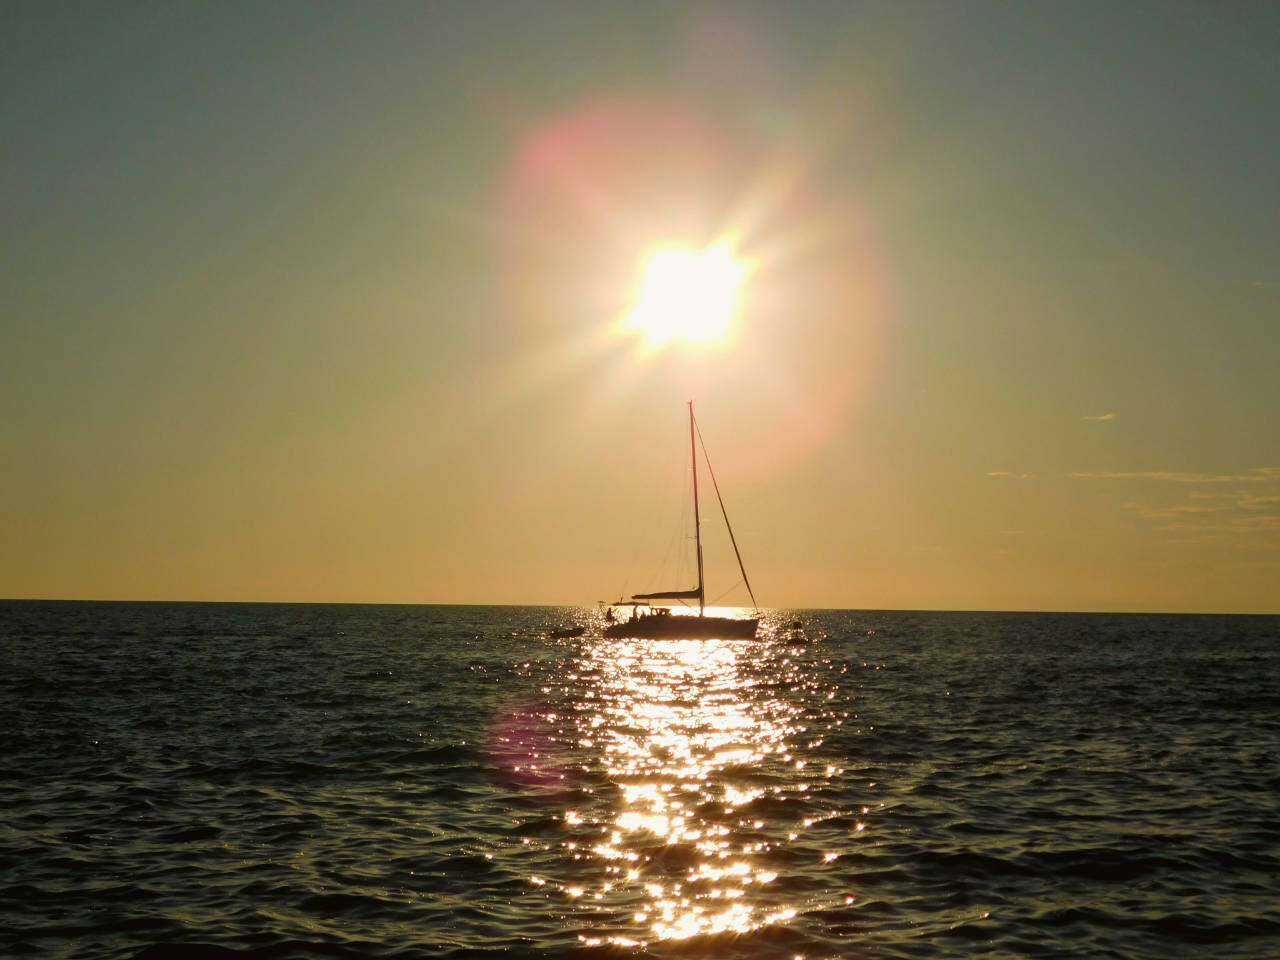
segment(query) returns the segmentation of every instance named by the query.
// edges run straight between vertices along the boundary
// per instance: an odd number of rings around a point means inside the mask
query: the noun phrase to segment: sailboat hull
[[[651,615],[607,625],[602,634],[607,638],[648,639],[653,638],[681,639],[755,639],[759,618],[743,619],[709,616],[655,616]]]

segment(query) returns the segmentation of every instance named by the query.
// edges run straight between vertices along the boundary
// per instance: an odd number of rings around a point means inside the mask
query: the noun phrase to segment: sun
[[[665,247],[654,250],[645,260],[634,304],[626,317],[625,324],[629,329],[643,333],[651,345],[659,345],[678,338],[693,341],[710,341],[721,337],[728,330],[737,308],[740,289],[747,273],[747,266],[735,259],[728,243],[721,243],[700,252],[679,248]]]

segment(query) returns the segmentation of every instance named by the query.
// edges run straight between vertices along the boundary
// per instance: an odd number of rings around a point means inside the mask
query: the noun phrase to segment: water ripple
[[[1272,957],[1280,955],[1280,631],[1277,618],[803,612],[808,644],[781,628],[797,614],[779,610],[758,642],[668,641],[549,640],[550,630],[591,612],[525,608],[0,603],[0,722],[7,735],[0,792],[0,952],[38,957],[862,957]]]

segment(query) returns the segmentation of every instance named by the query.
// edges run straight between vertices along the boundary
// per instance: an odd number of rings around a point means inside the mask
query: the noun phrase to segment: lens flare
[[[661,248],[650,254],[643,268],[643,277],[635,304],[625,319],[627,328],[644,334],[651,345],[659,345],[678,338],[693,341],[709,341],[721,337],[729,328],[737,308],[740,290],[747,273],[746,265],[736,260],[728,243],[721,243],[700,252],[676,248]]]

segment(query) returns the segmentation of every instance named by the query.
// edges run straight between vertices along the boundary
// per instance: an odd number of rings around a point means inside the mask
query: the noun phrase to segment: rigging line
[[[743,580],[755,609],[759,609],[748,579],[738,546],[719,490],[718,485],[700,429],[695,418],[694,423],[699,442],[702,448],[708,471],[711,477],[721,511],[726,524]]]
[[[710,606],[719,606],[721,601],[731,594],[738,584],[743,581],[738,581],[728,587],[723,591],[711,602]]]

